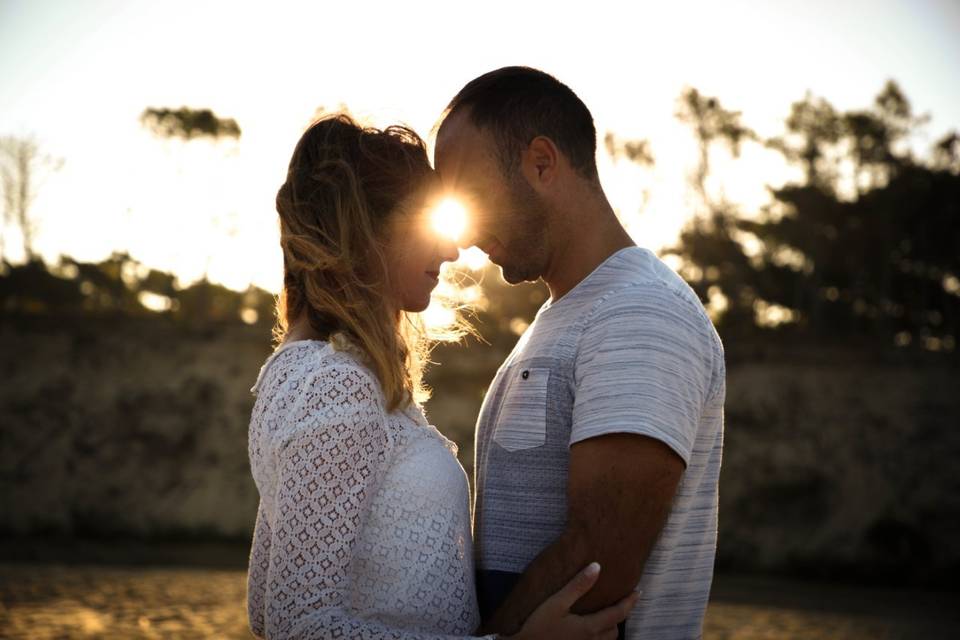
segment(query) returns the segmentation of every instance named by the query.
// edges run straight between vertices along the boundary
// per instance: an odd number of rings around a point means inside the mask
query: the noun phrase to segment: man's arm
[[[577,613],[588,613],[613,604],[628,594],[638,584],[646,561],[669,514],[672,501],[684,469],[684,462],[673,450],[658,440],[642,435],[623,433],[611,433],[580,441],[571,446],[567,493],[568,503],[567,525],[561,536],[534,559],[502,606],[484,625],[485,632],[515,633],[532,611],[590,562],[598,561],[602,568],[598,583],[571,609]]]
[[[562,534],[527,566],[513,591],[488,623],[490,628],[507,632],[517,628],[535,607],[590,561],[598,561],[602,568],[597,585],[578,602],[575,611],[590,611],[619,599],[635,587],[669,514],[679,483],[695,442],[702,408],[710,385],[713,357],[713,333],[704,325],[705,315],[692,302],[680,299],[672,289],[657,283],[642,282],[619,289],[604,299],[585,320],[573,371],[575,389],[567,486],[567,524]]]

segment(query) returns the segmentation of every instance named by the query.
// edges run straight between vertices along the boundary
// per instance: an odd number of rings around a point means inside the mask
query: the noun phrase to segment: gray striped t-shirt
[[[718,483],[722,452],[725,370],[722,344],[698,297],[676,273],[647,249],[631,247],[617,251],[557,302],[547,301],[498,371],[486,395],[478,421],[476,436],[476,497],[474,520],[478,588],[483,614],[489,615],[527,565],[564,530],[567,510],[566,491],[570,444],[603,434],[623,432],[647,435],[668,445],[686,464],[667,522],[650,555],[637,588],[644,593],[626,623],[627,639],[699,638],[713,574],[717,529]]]

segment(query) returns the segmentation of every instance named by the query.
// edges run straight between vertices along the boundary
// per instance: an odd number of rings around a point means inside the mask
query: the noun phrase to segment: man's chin
[[[510,266],[499,265],[502,279],[509,284],[514,285],[526,282],[535,282],[539,277],[538,275],[531,275],[525,272],[510,267]]]

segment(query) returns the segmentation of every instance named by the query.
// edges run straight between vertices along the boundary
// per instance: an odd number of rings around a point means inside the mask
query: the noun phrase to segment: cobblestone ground
[[[13,639],[114,638],[146,639],[163,638],[250,638],[244,609],[245,573],[239,570],[180,568],[0,564],[0,637]],[[959,616],[951,595],[817,585],[776,580],[717,577],[704,631],[705,638],[727,640],[886,639],[931,639],[955,637]]]

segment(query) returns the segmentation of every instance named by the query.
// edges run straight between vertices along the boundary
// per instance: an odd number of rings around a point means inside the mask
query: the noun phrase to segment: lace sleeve
[[[248,618],[251,630],[256,637],[264,637],[264,607],[265,589],[268,564],[267,560],[268,554],[265,550],[268,546],[271,535],[269,521],[266,515],[263,502],[261,499],[257,514],[250,554],[247,584],[247,608]]]
[[[339,638],[361,640],[380,638],[427,640],[446,636],[424,635],[391,628],[372,620],[360,618],[350,610],[350,568],[366,511],[384,473],[391,442],[375,381],[361,369],[326,370],[304,395],[304,402],[290,417],[298,423],[279,448],[276,460],[277,470],[276,507],[266,579],[265,628],[267,638]]]

